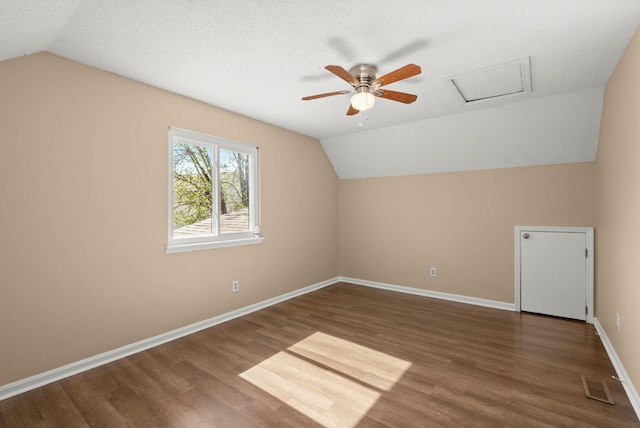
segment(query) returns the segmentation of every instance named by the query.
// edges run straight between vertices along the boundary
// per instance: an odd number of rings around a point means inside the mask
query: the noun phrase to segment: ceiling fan
[[[346,71],[343,67],[336,65],[328,65],[325,68],[351,85],[354,89],[353,91],[347,90],[333,92],[303,97],[302,100],[309,100],[354,92],[347,115],[354,115],[362,111],[372,108],[375,102],[375,97],[385,98],[391,100],[408,104],[415,102],[418,96],[402,92],[390,91],[381,87],[417,75],[421,73],[421,67],[414,64],[409,64],[376,79],[376,67],[369,64],[359,64]]]

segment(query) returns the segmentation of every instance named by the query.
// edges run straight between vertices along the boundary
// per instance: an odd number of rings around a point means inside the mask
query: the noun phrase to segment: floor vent
[[[585,395],[589,398],[600,401],[610,404],[615,404],[613,400],[606,384],[604,380],[589,377],[581,375],[583,385],[585,393]]]

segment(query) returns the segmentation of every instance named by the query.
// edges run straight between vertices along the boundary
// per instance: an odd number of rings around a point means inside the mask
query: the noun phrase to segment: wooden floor
[[[337,284],[0,402],[0,427],[120,427],[298,427],[337,426],[390,427],[623,427],[640,425],[620,383],[610,378],[615,372],[592,325],[542,316],[491,309],[346,284]],[[611,406],[585,397],[580,374],[605,379],[616,404]]]

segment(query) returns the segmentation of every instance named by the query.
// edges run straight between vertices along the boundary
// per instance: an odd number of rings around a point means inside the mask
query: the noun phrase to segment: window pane
[[[220,150],[220,233],[246,232],[249,228],[249,154],[226,150]]]
[[[173,148],[173,236],[177,238],[213,234],[215,229],[212,220],[212,184],[211,161],[214,152],[211,147],[181,143],[174,143]]]

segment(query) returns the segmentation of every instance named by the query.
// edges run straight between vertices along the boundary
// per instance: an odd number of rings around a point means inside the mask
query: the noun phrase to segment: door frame
[[[586,322],[590,324],[594,324],[594,229],[591,227],[561,227],[539,226],[515,226],[515,249],[514,253],[515,261],[514,265],[515,281],[515,312],[521,312],[521,246],[520,237],[522,232],[553,232],[576,233],[585,233],[587,250],[586,265],[586,303],[587,307]]]

